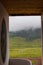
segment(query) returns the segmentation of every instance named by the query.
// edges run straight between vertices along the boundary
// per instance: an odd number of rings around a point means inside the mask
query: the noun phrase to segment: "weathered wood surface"
[[[31,15],[32,13],[32,15],[35,14],[37,15],[38,13],[40,15],[42,11],[43,7],[43,0],[3,0],[5,1],[1,0],[0,0],[1,2],[4,6],[8,12],[9,14],[13,15],[13,14],[17,15],[18,14],[22,14],[26,15],[27,14]]]

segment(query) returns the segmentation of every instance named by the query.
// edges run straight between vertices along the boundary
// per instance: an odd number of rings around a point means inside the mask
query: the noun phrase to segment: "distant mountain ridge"
[[[27,30],[23,30],[14,32],[9,32],[9,36],[12,37],[23,37],[27,39],[25,40],[30,40],[37,39],[41,38],[41,28],[34,28],[36,29],[31,28]]]

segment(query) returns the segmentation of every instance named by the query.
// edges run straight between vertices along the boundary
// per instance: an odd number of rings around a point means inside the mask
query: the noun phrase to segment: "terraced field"
[[[24,38],[20,37],[11,37],[9,38],[10,40],[10,46],[9,51],[10,49],[9,53],[10,51],[10,58],[30,58],[41,57],[42,56],[41,47],[41,40],[40,39],[32,40],[33,41],[28,41]]]

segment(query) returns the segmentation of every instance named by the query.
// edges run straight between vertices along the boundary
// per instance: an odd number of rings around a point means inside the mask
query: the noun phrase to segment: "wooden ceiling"
[[[0,0],[0,1],[3,5],[9,14],[10,15],[41,15],[41,14],[43,11],[43,0]]]

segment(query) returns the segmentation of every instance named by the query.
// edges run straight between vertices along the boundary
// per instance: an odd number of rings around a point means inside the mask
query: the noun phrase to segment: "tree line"
[[[37,28],[33,29],[31,28],[27,30],[22,30],[14,32],[9,32],[9,36],[12,37],[23,37],[27,39],[25,40],[27,40],[40,39],[41,37],[41,28]]]

